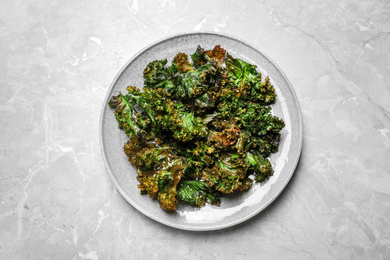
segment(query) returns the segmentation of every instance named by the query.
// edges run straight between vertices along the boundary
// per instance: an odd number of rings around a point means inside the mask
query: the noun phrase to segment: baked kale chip
[[[273,168],[267,156],[277,151],[280,139],[280,132],[285,126],[284,121],[272,114],[271,106],[275,101],[276,95],[275,90],[267,76],[262,82],[262,75],[256,70],[256,66],[234,57],[218,45],[211,50],[205,50],[199,46],[193,54],[178,53],[169,65],[167,59],[151,61],[144,69],[144,85],[142,91],[134,86],[127,87],[127,93],[113,96],[108,104],[113,109],[120,128],[125,132],[129,139],[123,147],[130,163],[137,168],[138,187],[142,194],[146,194],[159,201],[160,207],[167,211],[175,211],[182,202],[199,208],[207,203],[219,206],[223,195],[248,190],[256,182],[264,182],[273,175]]]

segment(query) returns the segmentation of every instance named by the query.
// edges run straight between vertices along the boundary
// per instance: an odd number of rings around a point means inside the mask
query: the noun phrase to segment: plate
[[[203,32],[176,35],[159,41],[147,47],[127,62],[114,79],[107,93],[102,109],[100,127],[101,148],[104,160],[109,173],[117,189],[130,204],[145,215],[161,223],[178,229],[198,231],[215,230],[226,228],[243,222],[256,215],[268,206],[282,191],[288,183],[294,172],[300,156],[302,144],[302,123],[299,105],[294,90],[286,77],[277,65],[262,52],[242,41],[230,36],[214,33]],[[278,152],[271,155],[270,160],[274,169],[274,175],[264,184],[254,183],[249,191],[235,195],[230,195],[222,198],[220,207],[209,205],[199,208],[179,204],[177,212],[169,213],[161,209],[157,200],[152,200],[146,195],[141,195],[137,187],[136,170],[128,161],[123,149],[124,144],[128,138],[123,131],[119,129],[113,111],[108,105],[109,99],[120,92],[126,93],[126,86],[131,85],[143,88],[143,70],[150,61],[168,58],[170,62],[179,51],[189,54],[195,53],[198,44],[205,49],[211,49],[218,44],[234,57],[242,59],[252,64],[256,64],[264,79],[267,74],[274,85],[277,96],[276,102],[272,106],[273,114],[283,119],[286,125],[281,132],[281,139]]]

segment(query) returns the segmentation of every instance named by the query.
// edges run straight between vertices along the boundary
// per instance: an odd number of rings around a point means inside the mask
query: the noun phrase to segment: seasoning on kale
[[[144,70],[144,87],[142,92],[134,86],[127,87],[127,94],[120,94],[111,98],[109,104],[114,110],[119,126],[130,138],[124,146],[124,151],[130,163],[136,167],[141,194],[146,194],[159,201],[161,208],[167,211],[176,211],[179,204],[186,203],[199,208],[207,203],[219,206],[224,194],[248,190],[254,182],[264,182],[273,175],[272,165],[267,158],[270,154],[276,152],[280,141],[280,132],[285,125],[282,119],[271,114],[271,106],[275,101],[276,96],[274,88],[267,77],[262,82],[262,75],[256,70],[256,66],[234,57],[218,45],[211,50],[205,50],[199,46],[190,57],[184,53],[178,53],[168,67],[168,59],[151,61]]]

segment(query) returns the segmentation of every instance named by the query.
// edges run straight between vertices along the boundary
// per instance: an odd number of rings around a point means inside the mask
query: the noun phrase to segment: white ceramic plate
[[[138,210],[147,216],[163,224],[180,229],[198,231],[222,229],[238,224],[256,215],[269,205],[282,191],[292,177],[300,156],[302,144],[302,124],[299,106],[294,90],[286,77],[276,64],[260,51],[233,37],[214,33],[190,33],[169,37],[151,45],[136,55],[121,69],[108,90],[102,109],[100,126],[101,136],[101,146],[104,160],[114,183],[118,190],[127,201]],[[271,155],[270,159],[274,169],[274,174],[265,184],[254,183],[249,191],[235,195],[222,198],[220,207],[208,205],[199,209],[185,205],[179,205],[176,213],[168,213],[161,209],[157,200],[150,199],[148,195],[141,195],[137,187],[136,170],[128,161],[123,149],[124,144],[128,138],[119,128],[112,109],[108,105],[109,99],[120,92],[127,93],[126,88],[129,84],[143,88],[143,70],[150,61],[167,58],[170,62],[179,51],[190,55],[195,52],[198,45],[206,49],[211,49],[218,44],[234,57],[242,59],[252,64],[256,64],[264,79],[268,74],[277,94],[277,101],[272,107],[274,114],[284,120],[286,125],[283,130],[278,152]]]

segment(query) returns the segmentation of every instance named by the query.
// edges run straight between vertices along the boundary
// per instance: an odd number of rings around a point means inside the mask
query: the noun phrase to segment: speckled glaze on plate
[[[287,78],[273,61],[261,52],[242,41],[230,36],[208,32],[177,35],[164,39],[149,46],[133,57],[121,70],[115,78],[109,89],[102,108],[100,127],[101,148],[104,160],[112,179],[118,190],[127,201],[138,210],[147,216],[161,223],[178,229],[198,231],[215,230],[232,226],[240,223],[256,215],[269,205],[282,191],[292,177],[300,156],[302,144],[302,124],[299,106],[293,89]],[[199,209],[185,205],[179,205],[176,213],[168,213],[161,209],[157,200],[152,200],[146,195],[141,195],[137,187],[136,170],[128,161],[123,149],[124,144],[128,138],[119,128],[112,109],[107,105],[110,98],[120,92],[126,93],[126,87],[131,85],[143,88],[143,70],[150,61],[167,58],[170,62],[179,51],[190,55],[196,51],[197,46],[201,45],[204,49],[211,49],[218,44],[234,57],[242,59],[257,66],[264,79],[268,74],[277,94],[277,102],[272,106],[273,114],[285,120],[286,126],[281,132],[282,136],[278,152],[271,155],[270,160],[274,169],[274,175],[264,184],[255,183],[249,191],[242,193],[227,196],[222,198],[220,207],[208,205]]]

